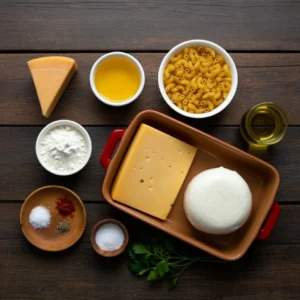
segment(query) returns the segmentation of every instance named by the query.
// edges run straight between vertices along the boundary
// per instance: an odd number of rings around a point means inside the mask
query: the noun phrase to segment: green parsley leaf
[[[169,269],[168,264],[167,262],[163,260],[163,261],[158,262],[156,266],[157,272],[161,278],[162,277],[167,273],[168,273]]]
[[[132,249],[130,248],[128,252],[129,257],[132,261],[133,260],[135,259],[135,255]]]
[[[152,270],[147,277],[147,280],[152,281],[158,280],[159,279],[158,272],[157,274],[156,270]]]
[[[160,245],[154,245],[153,248],[154,254],[163,255],[161,254],[165,251],[164,250]]]
[[[140,273],[138,272],[141,272],[144,268],[141,263],[141,262],[137,260],[133,260],[135,261],[130,262],[128,266],[129,270],[137,275]]]
[[[143,266],[148,267],[149,267],[151,257],[152,256],[148,254],[146,255],[141,256],[140,261],[141,262]]]
[[[140,243],[133,244],[128,251],[130,262],[128,267],[131,272],[139,276],[145,275],[149,281],[154,281],[159,280],[165,277],[169,277],[171,281],[170,284],[170,288],[173,288],[177,283],[180,276],[188,267],[197,262],[222,262],[220,261],[208,256],[200,257],[189,257],[182,253],[181,251],[177,250],[172,242],[168,240],[159,238],[156,242],[152,242],[152,244]]]
[[[140,243],[141,244],[134,244],[132,247],[133,252],[136,254],[149,254],[150,252],[144,245]]]
[[[170,289],[174,288],[176,284],[179,277],[177,276],[173,276],[171,279],[170,286],[169,284],[169,289]]]

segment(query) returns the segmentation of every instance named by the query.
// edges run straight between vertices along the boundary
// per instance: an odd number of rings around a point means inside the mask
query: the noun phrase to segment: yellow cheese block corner
[[[28,61],[28,64],[33,80],[40,104],[42,113],[45,117],[49,117],[53,111],[58,101],[72,77],[77,69],[77,65],[74,59],[66,57],[58,56],[51,56],[47,57],[43,57],[35,59]]]
[[[147,125],[141,124],[127,152],[114,182],[112,190],[112,198],[117,201],[153,216],[163,220],[166,219],[175,201],[195,156],[197,149],[169,135]]]

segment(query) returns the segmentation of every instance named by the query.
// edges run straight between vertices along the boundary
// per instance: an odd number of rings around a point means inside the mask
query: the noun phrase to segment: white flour
[[[83,164],[86,157],[88,153],[88,147],[86,139],[84,137],[78,130],[71,126],[58,126],[53,129],[45,135],[41,142],[40,147],[40,151],[43,161],[52,169],[56,171],[72,171],[80,168]]]

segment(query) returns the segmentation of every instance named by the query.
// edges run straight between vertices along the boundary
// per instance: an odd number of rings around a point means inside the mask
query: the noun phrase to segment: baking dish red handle
[[[125,132],[125,129],[115,129],[111,134],[105,146],[104,147],[103,151],[100,156],[100,163],[101,163],[103,167],[107,169],[112,158],[112,154],[118,142],[123,136]]]
[[[258,239],[263,240],[268,238],[272,231],[279,217],[281,209],[279,205],[275,200],[271,208],[268,218],[263,227],[260,231],[257,237]]]

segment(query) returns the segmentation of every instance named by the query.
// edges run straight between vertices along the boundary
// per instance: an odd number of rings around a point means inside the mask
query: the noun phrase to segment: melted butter
[[[122,57],[109,57],[100,64],[97,69],[95,75],[95,82],[96,88],[100,94],[108,100],[116,102],[125,101],[129,99],[135,95],[141,83],[141,79],[139,70],[135,64],[130,60],[126,58]]]

